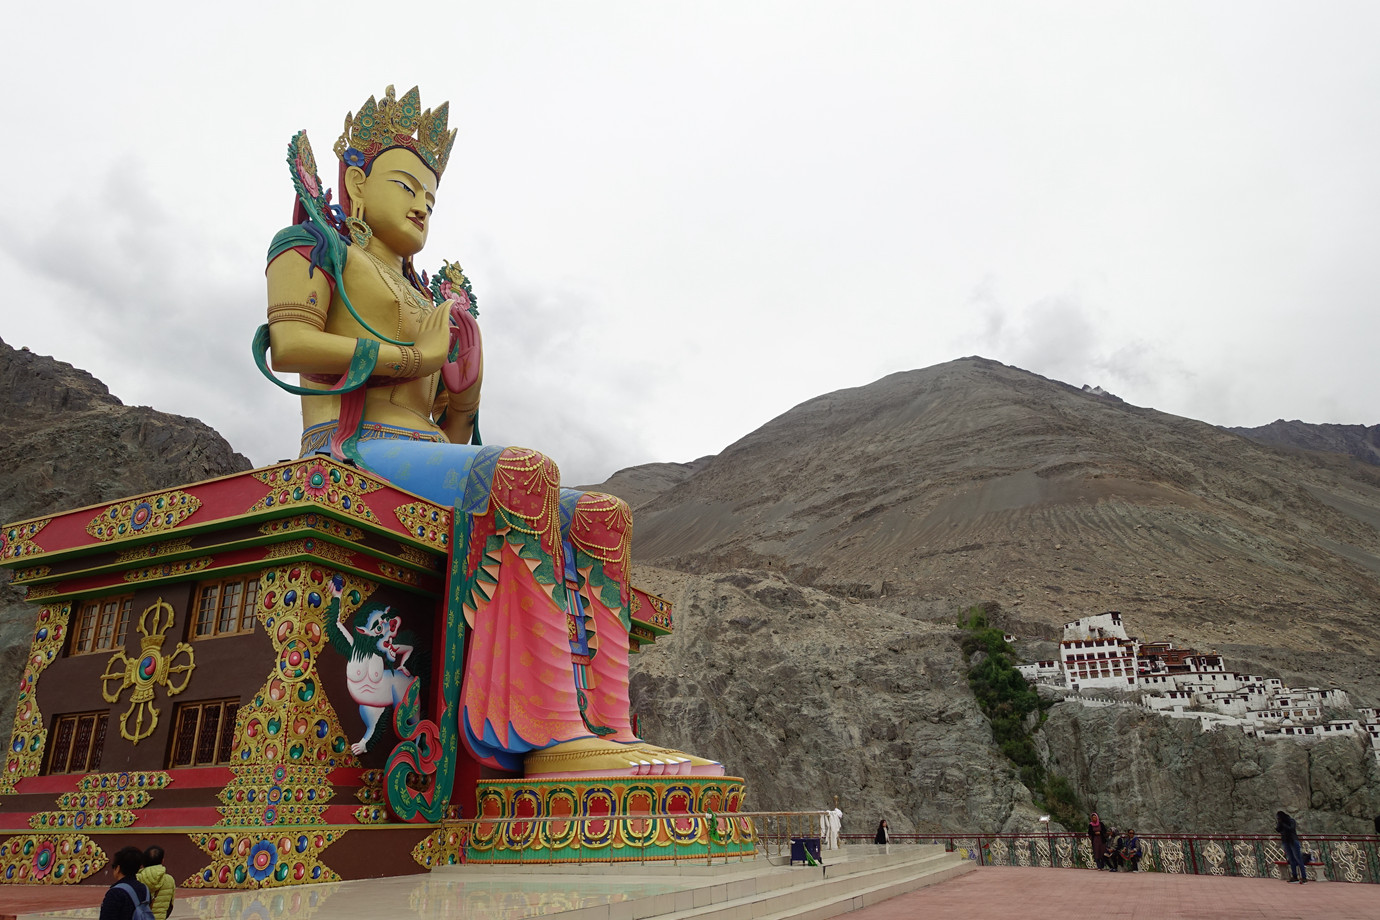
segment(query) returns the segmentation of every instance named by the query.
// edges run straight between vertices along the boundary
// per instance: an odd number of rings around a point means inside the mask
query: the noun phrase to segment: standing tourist
[[[171,909],[175,891],[175,882],[172,876],[168,874],[163,864],[165,850],[158,846],[151,846],[143,854],[143,867],[138,873],[137,877],[148,889],[155,920],[166,920]]]
[[[1107,828],[1101,823],[1097,813],[1091,813],[1088,831],[1088,836],[1097,870],[1103,870],[1107,868]]]
[[[115,880],[106,893],[102,901],[99,913],[99,920],[151,920],[152,916],[147,887],[136,878],[142,865],[143,853],[135,847],[127,846],[116,852],[111,860],[111,870]]]
[[[1304,860],[1295,820],[1285,812],[1281,810],[1277,812],[1276,832],[1280,834],[1281,840],[1290,871],[1288,882],[1297,882],[1303,885],[1307,880],[1307,866]]]

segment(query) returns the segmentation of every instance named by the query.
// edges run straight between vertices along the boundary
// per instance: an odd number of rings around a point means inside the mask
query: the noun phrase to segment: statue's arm
[[[324,332],[333,291],[326,275],[322,270],[310,271],[310,263],[294,250],[288,250],[275,257],[267,268],[268,314],[272,366],[276,371],[294,373],[344,373],[349,367],[355,348],[355,339]]]
[[[295,250],[287,250],[275,257],[267,267],[268,313],[272,368],[277,372],[319,374],[344,374],[350,367],[359,339],[328,332],[325,327],[333,292],[326,274],[320,270],[312,271],[309,261]],[[436,310],[423,321],[414,347],[381,343],[374,375],[389,377],[422,377],[436,372],[445,360],[448,337],[446,311]]]
[[[471,386],[459,393],[451,393],[443,387],[438,397],[435,417],[439,419],[440,426],[451,443],[462,444],[470,443],[479,407],[483,374],[481,356],[480,361],[479,376]]]

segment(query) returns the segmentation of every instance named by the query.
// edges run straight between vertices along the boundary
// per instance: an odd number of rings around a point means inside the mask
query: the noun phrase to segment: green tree
[[[1022,782],[1053,819],[1066,827],[1076,828],[1081,820],[1083,808],[1071,783],[1062,775],[1047,772],[1039,758],[1029,726],[1032,714],[1038,714],[1037,722],[1042,721],[1048,704],[1042,700],[1017,669],[1002,630],[989,625],[990,606],[978,605],[959,615],[960,647],[969,667],[967,675],[969,687],[990,725],[994,742],[1011,763],[1018,768]]]

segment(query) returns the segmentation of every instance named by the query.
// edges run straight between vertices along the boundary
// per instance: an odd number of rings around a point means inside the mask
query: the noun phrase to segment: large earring
[[[352,215],[346,218],[344,222],[354,244],[362,248],[367,246],[371,240],[373,235],[372,229],[364,219],[364,210],[363,205],[352,201]]]

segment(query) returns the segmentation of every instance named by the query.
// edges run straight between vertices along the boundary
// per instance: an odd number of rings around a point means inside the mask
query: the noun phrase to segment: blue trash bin
[[[823,863],[820,856],[820,845],[821,841],[819,837],[792,837],[791,842],[791,864],[801,863],[805,864],[809,862],[806,855],[807,851],[817,864]]]

